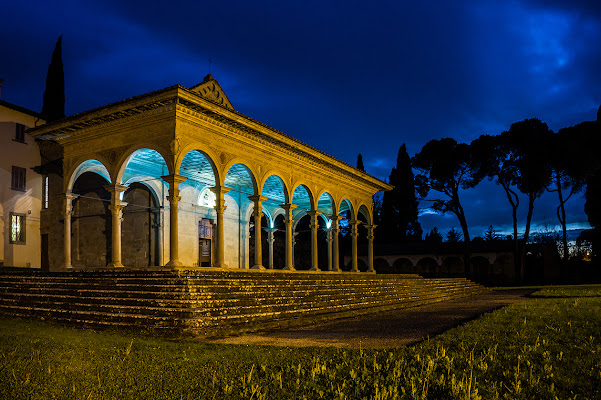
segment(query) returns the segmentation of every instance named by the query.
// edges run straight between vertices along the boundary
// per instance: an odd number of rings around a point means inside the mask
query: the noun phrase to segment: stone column
[[[179,235],[178,226],[178,203],[181,198],[179,195],[179,184],[186,180],[188,178],[175,174],[161,176],[162,179],[169,184],[169,194],[167,198],[170,203],[170,259],[166,266],[174,267],[183,265],[179,260],[178,233]]]
[[[295,270],[294,265],[293,235],[292,228],[294,222],[292,212],[298,205],[288,203],[286,204],[282,204],[281,206],[285,211],[284,221],[286,228],[286,239],[285,252],[286,256],[284,270]]]
[[[338,215],[334,215],[331,217],[332,223],[331,229],[332,237],[332,247],[333,263],[332,267],[334,272],[341,272],[339,261],[339,221],[342,217]]]
[[[62,268],[68,269],[72,269],[71,258],[71,218],[73,209],[72,204],[73,200],[80,196],[67,191],[64,196],[64,207],[63,211],[64,221],[64,262]]]
[[[220,186],[216,186],[209,189],[216,195],[215,206],[217,231],[215,237],[215,267],[222,268],[226,267],[225,262],[225,253],[224,230],[224,212],[226,208],[224,196],[231,190],[231,188]]]
[[[267,199],[267,197],[259,195],[255,195],[247,197],[254,203],[253,217],[254,216],[255,247],[254,265],[251,269],[265,269],[262,263],[262,243],[261,239],[262,235],[261,221],[262,215],[262,210],[261,205],[263,201]]]
[[[328,272],[333,270],[332,263],[332,240],[333,242],[332,236],[332,232],[331,227],[330,225],[330,229],[327,230],[327,240],[328,260],[328,264],[327,268]]]
[[[306,213],[310,216],[311,241],[311,261],[312,259],[310,271],[319,271],[318,260],[318,221],[317,219],[321,212],[317,210],[311,210]]]
[[[272,269],[274,268],[273,261],[273,255],[274,251],[273,246],[275,241],[274,234],[276,230],[275,228],[265,228],[265,230],[268,234],[268,236],[269,254],[268,269]]]
[[[367,230],[368,248],[368,268],[367,272],[371,273],[375,273],[374,265],[373,252],[374,229],[376,228],[376,225],[371,224],[373,225],[366,225]]]
[[[121,232],[122,212],[123,208],[128,204],[123,202],[122,202],[120,197],[121,193],[128,189],[127,187],[119,184],[113,184],[105,186],[105,189],[111,193],[111,204],[109,207],[112,217],[111,257],[111,262],[106,266],[109,268],[116,268],[123,267],[122,260]]]
[[[357,242],[358,232],[357,228],[360,221],[354,220],[349,222],[351,229],[352,247],[352,251],[351,272],[359,272],[358,268],[357,247]]]

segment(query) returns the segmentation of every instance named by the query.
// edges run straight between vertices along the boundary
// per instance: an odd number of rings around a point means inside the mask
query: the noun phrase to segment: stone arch
[[[98,174],[106,180],[109,185],[111,182],[111,176],[108,170],[104,164],[96,159],[89,159],[82,162],[77,166],[73,170],[70,175],[68,182],[67,180],[66,192],[72,191],[74,185],[77,179],[86,172],[90,172]]]
[[[132,182],[123,194],[123,199],[127,206],[123,208],[122,227],[122,263],[127,266],[136,267],[157,266],[162,264],[160,237],[160,204],[158,196],[146,182]]]
[[[112,246],[111,239],[112,235],[111,214],[109,210],[111,195],[105,186],[110,183],[105,176],[89,170],[77,176],[71,189],[72,193],[78,195],[72,202],[72,209],[71,230],[72,234],[71,245],[72,265],[79,268],[104,268],[111,260],[111,252]]]
[[[307,211],[315,209],[315,200],[312,192],[308,186],[304,184],[297,184],[292,192],[291,203],[298,205],[297,209]]]
[[[430,257],[422,257],[417,263],[416,268],[416,272],[421,275],[426,276],[435,276],[439,271],[439,266],[437,262],[434,258]]]
[[[373,223],[372,213],[370,208],[368,208],[365,204],[361,204],[358,209],[357,215],[362,214],[366,219],[367,224],[372,225]]]
[[[153,145],[147,146],[141,145],[137,145],[129,148],[122,156],[119,161],[117,170],[114,181],[122,184],[126,170],[131,161],[139,155],[146,151],[150,152],[147,154],[157,153],[165,167],[166,171],[162,170],[156,177],[173,173],[173,168],[169,154],[171,154],[167,152],[160,146]],[[153,154],[154,162],[157,162],[158,158]]]
[[[496,258],[492,266],[492,273],[495,284],[507,284],[515,280],[515,262],[513,254],[499,254]]]
[[[202,184],[198,185],[199,191],[205,186],[222,186],[223,184],[220,172],[211,156],[207,151],[201,150],[194,146],[188,146],[187,152],[182,152],[183,155],[176,164],[175,173],[182,176],[186,176],[189,180],[193,180]]]
[[[264,196],[271,198],[275,193],[276,195],[277,187],[279,184],[284,198],[280,204],[290,203],[290,196],[289,189],[286,184],[284,179],[276,172],[272,171],[268,171],[264,176],[260,183],[261,193]]]
[[[493,274],[491,274],[491,265],[489,261],[486,257],[480,256],[475,256],[470,258],[470,276],[475,280],[480,283],[485,284],[489,282],[489,276]]]
[[[398,258],[393,262],[392,269],[394,273],[407,274],[411,274],[416,273],[416,266],[414,266],[411,260],[407,258],[403,257],[399,257],[401,258]]]
[[[441,274],[444,276],[462,276],[464,273],[464,264],[462,258],[458,256],[447,256],[443,261],[441,267]]]
[[[176,161],[173,169],[177,174],[181,174],[180,170],[185,158],[192,152],[195,151],[203,155],[206,159],[210,165],[215,179],[215,184],[223,185],[222,179],[225,177],[221,174],[215,160],[219,159],[214,152],[208,148],[200,148],[197,143],[192,143],[187,145],[178,153],[176,157]]]
[[[355,209],[352,203],[349,199],[345,198],[339,202],[339,203],[337,207],[338,213],[340,214],[344,212],[349,211],[350,216],[350,220],[355,220],[356,218],[356,214]]]
[[[374,268],[377,274],[378,273],[382,273],[386,274],[394,272],[391,267],[387,260],[383,258],[375,258],[374,261]]]
[[[223,185],[229,187],[233,190],[237,187],[242,193],[246,193],[248,195],[254,195],[258,193],[258,187],[256,178],[251,169],[243,163],[235,162],[230,162],[227,168],[224,169],[225,173]],[[249,190],[243,191],[239,188],[251,189]]]
[[[334,200],[331,194],[323,190],[317,199],[317,210],[322,211],[322,213],[326,215],[332,217],[330,216],[336,215],[336,205]]]

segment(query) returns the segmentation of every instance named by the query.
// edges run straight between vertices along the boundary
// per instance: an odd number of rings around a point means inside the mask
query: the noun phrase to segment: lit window
[[[13,166],[12,169],[12,178],[11,187],[14,191],[15,190],[25,191],[26,175],[26,170],[25,168]]]
[[[13,140],[20,142],[25,143],[25,126],[17,123],[16,126],[15,139]]]
[[[48,206],[48,202],[49,194],[48,196],[49,184],[49,178],[48,176],[44,176],[43,181],[43,189],[42,204],[42,208],[47,210]]]
[[[25,244],[25,218],[26,218],[25,214],[21,214],[11,213],[10,232],[10,242],[13,244]]]

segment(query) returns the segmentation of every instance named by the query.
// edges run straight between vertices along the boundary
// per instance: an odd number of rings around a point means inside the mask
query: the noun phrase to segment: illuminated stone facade
[[[24,268],[40,268],[42,263],[40,249],[47,242],[41,243],[40,228],[40,214],[43,204],[43,188],[44,178],[32,170],[36,166],[40,165],[40,153],[33,137],[26,133],[27,129],[44,123],[39,114],[4,101],[0,101],[0,261],[0,265]]]
[[[35,138],[59,143],[63,152],[63,185],[57,184],[42,228],[54,237],[50,247],[51,269],[107,267],[111,268],[164,266],[177,267],[211,266],[216,267],[294,269],[293,241],[295,227],[304,216],[309,219],[311,251],[311,269],[339,271],[342,261],[338,252],[340,223],[350,224],[353,253],[350,270],[357,270],[357,227],[360,223],[367,228],[368,243],[373,243],[372,196],[378,191],[391,189],[389,185],[299,141],[235,111],[219,84],[209,74],[201,84],[188,89],[178,85],[85,112],[29,131]],[[272,246],[277,237],[284,242],[284,256],[274,259]],[[319,262],[318,247],[327,242],[327,262]],[[369,262],[369,270],[373,272],[373,262]]]

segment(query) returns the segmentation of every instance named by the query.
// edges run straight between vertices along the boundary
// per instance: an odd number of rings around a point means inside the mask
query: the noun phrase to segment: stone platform
[[[297,326],[379,311],[410,307],[489,292],[486,288],[463,278],[425,279],[417,275],[379,275],[360,273],[305,272],[265,271],[203,268],[176,270],[107,270],[52,273],[44,272],[0,272],[0,313],[17,317],[45,319],[91,327],[114,327],[174,336],[195,336],[208,337]]]

